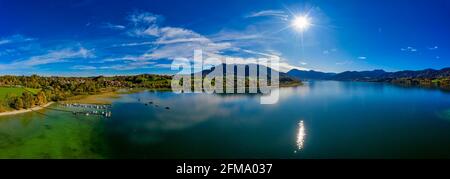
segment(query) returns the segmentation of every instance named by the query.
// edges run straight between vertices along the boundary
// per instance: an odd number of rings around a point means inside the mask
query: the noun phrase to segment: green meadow
[[[0,87],[0,100],[4,100],[5,97],[9,94],[13,94],[18,96],[22,95],[23,92],[27,91],[34,94],[38,93],[41,90],[39,89],[28,88],[16,87]]]
[[[37,94],[40,90],[40,89],[27,88],[19,87],[0,87],[0,112],[9,111],[11,110],[8,104],[6,104],[8,94],[14,95],[16,96],[20,96],[24,93],[23,92],[27,91],[33,94]]]

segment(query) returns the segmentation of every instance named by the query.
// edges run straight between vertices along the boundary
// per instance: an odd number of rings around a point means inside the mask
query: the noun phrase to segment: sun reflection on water
[[[299,150],[303,149],[304,145],[305,135],[306,135],[305,131],[304,122],[305,121],[301,120],[298,125],[299,125],[299,128],[297,136],[297,142],[296,140],[298,149]]]

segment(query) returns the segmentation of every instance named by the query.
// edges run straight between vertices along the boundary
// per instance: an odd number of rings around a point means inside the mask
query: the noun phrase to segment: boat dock
[[[69,103],[65,103],[60,105],[63,105],[61,106],[68,107],[82,108],[97,109],[105,109],[103,110],[110,109],[111,107],[111,105],[102,105],[86,104],[81,104],[75,103],[71,104]]]
[[[109,111],[83,111],[75,112],[76,111],[72,112],[74,115],[78,115],[93,116],[100,116],[107,117],[107,118],[111,117],[112,113]]]
[[[66,103],[62,103],[64,104],[59,104],[63,107],[70,108],[81,109],[78,111],[76,110],[70,111],[73,115],[92,116],[100,116],[104,117],[109,118],[112,116],[112,112],[110,111],[111,107],[111,105],[98,105],[90,104]]]

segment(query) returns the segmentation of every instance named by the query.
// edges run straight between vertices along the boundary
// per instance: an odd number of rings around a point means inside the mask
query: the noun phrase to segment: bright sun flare
[[[311,25],[310,20],[307,16],[298,16],[294,18],[292,22],[292,26],[298,30],[303,31],[305,30]]]

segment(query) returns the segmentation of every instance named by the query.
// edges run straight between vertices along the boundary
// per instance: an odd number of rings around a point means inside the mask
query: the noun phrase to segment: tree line
[[[446,90],[450,90],[450,78],[438,78],[434,79],[428,78],[400,78],[396,79],[392,79],[390,82],[396,84],[407,86],[418,86],[432,88],[438,88]]]
[[[11,95],[13,94],[8,94],[5,99],[6,99],[6,103],[9,107],[17,110],[22,109],[28,109],[33,107],[42,105],[48,103],[47,98],[44,92],[43,91],[39,91],[35,96],[31,93],[26,91],[24,92],[23,92],[21,96]]]

